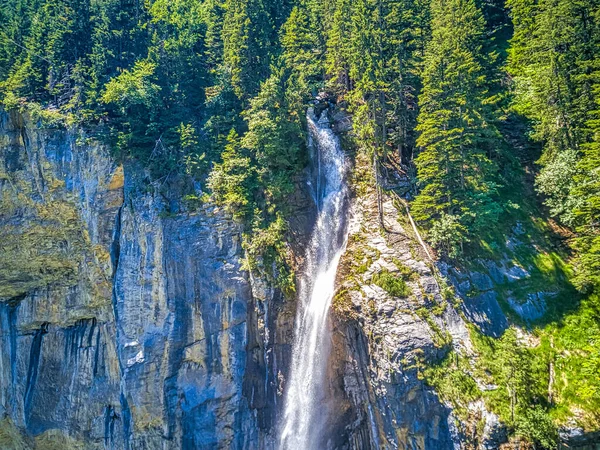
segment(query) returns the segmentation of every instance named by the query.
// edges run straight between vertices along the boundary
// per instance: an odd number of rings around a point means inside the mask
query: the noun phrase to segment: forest
[[[188,205],[216,202],[242,227],[246,269],[258,271],[284,292],[294,293],[296,277],[288,256],[289,202],[308,163],[305,113],[318,95],[346,110],[353,123],[348,146],[367,155],[375,167],[393,157],[411,177],[411,188],[406,194],[412,215],[439,259],[466,266],[483,255],[498,255],[515,220],[531,224],[531,233],[551,236],[552,250],[530,256],[543,263],[559,255],[568,292],[534,331],[541,343],[535,350],[520,346],[513,327],[500,339],[477,337],[481,365],[474,369],[451,353],[440,365],[423,373],[447,398],[476,398],[473,370],[503,388],[483,396],[514,434],[541,448],[554,448],[560,427],[576,416],[587,430],[600,428],[600,0],[4,0],[0,6],[0,103],[5,111],[22,110],[49,126],[84,129],[87,137],[106,143],[117,161],[145,167],[149,183],[188,177],[200,183],[203,194],[183,193]],[[554,389],[548,387],[548,364],[558,372]]]

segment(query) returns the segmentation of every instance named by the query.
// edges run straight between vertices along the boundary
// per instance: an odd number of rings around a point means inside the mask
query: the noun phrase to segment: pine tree
[[[326,32],[326,53],[325,66],[327,74],[330,77],[329,86],[334,92],[346,90],[347,91],[351,89],[349,74],[349,55],[350,51],[349,47],[350,25],[350,10],[351,0],[338,0],[331,3],[334,5],[329,13],[331,20]]]
[[[600,7],[598,0],[543,0],[536,2],[529,0],[508,0],[515,29],[509,52],[509,69],[514,78],[515,94],[514,108],[533,121],[533,138],[543,144],[543,152],[539,162],[543,166],[536,180],[536,188],[544,197],[545,204],[550,207],[550,213],[577,231],[576,245],[579,250],[575,265],[578,269],[577,284],[583,289],[598,283],[597,273],[600,268],[600,240],[598,236],[599,199],[598,174],[600,163],[598,140],[598,63],[600,40],[600,26],[598,22]]]
[[[22,39],[22,56],[13,69],[9,78],[6,82],[6,89],[14,92],[19,96],[27,96],[36,100],[45,101],[52,100],[55,106],[60,106],[69,100],[73,86],[73,74],[79,61],[90,52],[90,37],[92,26],[90,20],[90,0],[62,0],[46,1],[36,8],[35,12],[32,16],[27,36]]]
[[[261,81],[267,77],[270,61],[270,52],[272,43],[269,39],[270,31],[270,19],[262,0],[226,0],[225,5],[225,13],[222,31],[223,51],[223,59],[224,67],[230,79],[237,97],[246,100],[258,92]]]
[[[29,32],[32,18],[39,6],[39,0],[7,0],[0,5],[0,82],[6,79],[24,51],[25,39]]]
[[[288,91],[291,97],[297,97],[298,107],[304,107],[305,99],[323,86],[323,56],[324,52],[323,43],[319,38],[319,34],[315,32],[310,10],[303,6],[293,7],[288,19],[282,28],[282,34],[281,41],[283,49],[282,62],[290,74],[288,82]]]
[[[427,2],[420,0],[360,0],[353,2],[342,1],[335,2],[332,25],[327,31],[327,44],[326,67],[331,79],[329,84],[334,90],[342,93],[348,98],[354,118],[354,128],[362,147],[383,155],[395,149],[402,155],[411,155],[414,144],[414,127],[416,107],[416,94],[420,87],[419,74],[423,46],[429,35],[429,8]]]
[[[235,219],[243,222],[249,219],[253,213],[255,205],[254,198],[256,185],[255,173],[250,157],[244,154],[239,137],[235,130],[231,130],[227,140],[227,144],[221,156],[222,162],[215,165],[208,179],[208,185],[212,191],[215,201],[226,209]]]
[[[495,117],[494,107],[489,102],[489,85],[485,71],[491,57],[483,52],[485,33],[485,24],[482,14],[472,0],[433,0],[432,5],[432,39],[426,48],[423,81],[423,90],[419,98],[420,110],[417,129],[420,133],[417,143],[421,150],[416,162],[421,190],[413,204],[413,212],[416,219],[432,225],[436,223],[456,223],[467,228],[453,227],[453,240],[456,241],[456,231],[462,229],[463,239],[467,239],[466,230],[472,233],[493,222],[501,211],[496,197],[498,167],[494,160],[498,151],[498,133],[494,125]],[[445,216],[454,216],[451,221]]]
[[[259,175],[259,182],[262,188],[265,201],[262,209],[271,214],[277,209],[286,209],[286,198],[293,193],[295,175],[305,166],[305,145],[303,128],[300,117],[293,115],[285,96],[286,91],[285,78],[282,70],[278,70],[261,85],[260,92],[250,102],[250,107],[244,113],[248,128],[248,132],[242,137],[242,145],[252,153]]]
[[[533,138],[545,144],[541,163],[549,162],[559,153],[567,149],[577,150],[581,144],[589,139],[585,126],[588,111],[594,106],[589,76],[591,72],[590,67],[597,49],[594,35],[597,31],[593,18],[594,1],[546,0],[535,2],[528,0],[508,0],[508,4],[516,28],[509,52],[509,71],[513,75],[516,95],[514,105],[517,111],[535,121]]]
[[[223,20],[225,12],[223,0],[207,0],[202,5],[204,12],[206,30],[205,35],[205,50],[206,62],[208,70],[214,74],[218,67],[222,64],[223,52],[223,44],[221,34],[222,34]]]
[[[600,66],[594,75],[596,82],[593,90],[596,98],[596,107],[590,113],[589,128],[593,136],[592,142],[583,145],[582,154],[577,166],[578,171],[574,178],[574,185],[571,195],[571,203],[575,204],[573,211],[574,221],[577,233],[576,245],[578,252],[575,265],[577,269],[576,283],[581,289],[600,288]]]

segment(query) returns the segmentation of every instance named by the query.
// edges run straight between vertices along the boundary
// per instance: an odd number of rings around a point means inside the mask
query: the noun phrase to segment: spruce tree
[[[542,143],[543,151],[539,162],[542,167],[536,179],[536,188],[543,196],[550,213],[577,232],[576,245],[578,253],[574,263],[579,272],[575,280],[582,290],[600,282],[597,274],[600,267],[600,240],[598,236],[599,204],[600,192],[597,180],[600,165],[598,105],[600,75],[598,65],[600,42],[600,3],[596,0],[507,0],[516,31],[509,51],[509,70],[513,77],[515,97],[512,107],[532,121],[532,138]]]
[[[494,107],[490,102],[489,83],[486,77],[486,68],[491,58],[483,52],[485,33],[485,20],[473,0],[433,0],[432,5],[432,39],[426,48],[423,81],[423,90],[419,98],[420,110],[417,129],[420,134],[417,143],[421,151],[415,162],[418,170],[418,179],[421,189],[413,204],[413,212],[416,219],[426,223],[434,229],[436,235],[441,235],[439,246],[444,247],[443,235],[446,230],[454,243],[449,253],[456,254],[461,240],[468,240],[467,231],[473,233],[492,223],[498,216],[500,208],[497,198],[498,167],[494,160],[498,151],[498,133],[494,125],[495,117]],[[452,224],[452,230],[438,229],[444,224]],[[457,244],[457,232],[461,238]]]
[[[580,145],[590,139],[585,124],[589,110],[594,108],[590,82],[591,66],[597,52],[597,26],[593,19],[595,0],[543,0],[536,2],[529,0],[509,0],[506,4],[510,7],[515,29],[509,53],[508,69],[513,77],[515,96],[514,106],[516,111],[533,120],[533,138],[543,143],[544,149],[541,164],[552,161],[560,152],[568,149],[577,150]]]
[[[314,32],[313,24],[314,17],[309,9],[303,6],[298,6],[293,9],[287,21],[282,28],[282,34],[281,41],[283,49],[282,62],[290,74],[288,91],[291,97],[296,97],[300,107],[304,106],[304,100],[323,86],[323,56],[324,52],[323,43],[319,38],[319,34]]]
[[[329,77],[329,88],[335,92],[340,92],[347,91],[351,89],[349,74],[349,55],[350,51],[349,47],[350,25],[350,0],[338,0],[334,2],[330,12],[331,18],[329,25],[326,32],[326,48],[325,65],[326,71]]]
[[[226,0],[225,5],[225,13],[222,32],[224,68],[238,98],[247,100],[258,92],[261,81],[267,77],[271,57],[270,52],[272,43],[269,39],[270,33],[270,20],[265,5],[262,0]]]
[[[420,0],[358,0],[352,3],[342,0],[335,3],[332,24],[327,30],[327,44],[326,65],[330,80],[329,84],[333,90],[342,93],[349,101],[349,106],[354,118],[354,129],[362,147],[375,151],[380,155],[385,155],[390,151],[395,150],[408,155],[412,153],[416,104],[416,93],[420,86],[419,77],[422,49],[429,34],[429,8],[427,2]]]
[[[250,218],[254,211],[255,173],[250,157],[241,146],[239,137],[235,130],[231,130],[227,138],[227,144],[221,156],[222,162],[215,165],[208,179],[208,185],[212,191],[213,197],[217,204],[221,205],[237,220],[244,221]]]
[[[575,265],[577,270],[576,283],[581,289],[600,288],[600,67],[594,73],[596,83],[593,88],[596,99],[596,107],[590,113],[590,119],[588,125],[593,137],[591,142],[583,145],[582,154],[577,166],[578,171],[574,178],[574,185],[571,195],[572,199],[571,203],[575,204],[573,211],[574,221],[577,233],[576,245],[578,252]]]
[[[286,199],[294,190],[294,177],[305,164],[305,145],[303,128],[301,119],[290,110],[286,97],[285,77],[282,70],[278,69],[262,84],[259,92],[250,102],[250,106],[244,113],[248,128],[248,132],[242,137],[242,145],[252,153],[259,175],[259,183],[262,188],[265,204],[259,206],[268,214],[272,214],[276,209],[286,209]]]

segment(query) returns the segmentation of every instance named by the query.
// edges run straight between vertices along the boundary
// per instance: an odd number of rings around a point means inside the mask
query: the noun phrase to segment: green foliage
[[[598,413],[600,409],[600,379],[598,375],[600,368],[600,362],[598,358],[600,351],[600,299],[596,293],[580,303],[579,309],[566,316],[561,327],[551,327],[547,329],[548,340],[553,343],[555,354],[560,356],[556,358],[557,384],[555,391],[557,395],[557,402],[569,408],[576,407],[591,412],[592,423],[585,423],[589,427],[597,427],[600,423],[600,417]]]
[[[470,334],[479,353],[478,368],[478,375],[488,382],[497,385],[496,389],[484,392],[484,398],[489,407],[518,435],[543,448],[551,449],[555,447],[558,436],[556,426],[548,414],[547,393],[549,378],[546,347],[531,350],[519,339],[516,328],[510,327],[499,340],[480,335],[475,331]]]
[[[385,269],[373,275],[371,282],[385,290],[389,294],[392,296],[401,298],[410,296],[411,291],[405,281],[388,270]]]
[[[224,205],[227,211],[237,220],[244,220],[249,218],[254,211],[254,204],[252,203],[253,193],[256,187],[256,173],[251,164],[250,156],[244,156],[237,133],[233,129],[228,138],[228,143],[221,156],[222,162],[214,166],[208,178],[208,186],[212,191],[215,201],[219,204]]]
[[[343,94],[349,102],[349,108],[354,117],[353,124],[357,139],[362,147],[382,155],[394,150],[409,158],[414,142],[414,125],[416,106],[416,94],[421,84],[417,75],[421,64],[422,50],[429,33],[429,1],[415,0],[363,0],[353,1],[340,0],[332,3],[325,11],[327,21],[325,66],[330,77],[329,88]]]
[[[0,55],[7,63],[0,72],[0,90],[4,103],[18,97],[23,101],[35,101],[49,107],[74,116],[79,120],[87,120],[93,116],[92,110],[97,110],[97,99],[105,82],[121,67],[131,62],[132,53],[144,49],[140,36],[145,33],[135,24],[145,16],[138,3],[123,4],[117,0],[98,2],[87,0],[10,0],[0,17],[3,26],[0,35]]]
[[[574,186],[574,178],[578,171],[577,165],[578,155],[576,151],[572,150],[565,150],[557,155],[554,159],[544,166],[540,172],[536,180],[536,189],[545,196],[545,203],[550,209],[551,215],[560,217],[563,222],[570,225],[573,224],[573,211],[575,199],[570,194]]]
[[[228,138],[228,142],[221,156],[222,162],[215,164],[208,179],[208,185],[212,190],[215,201],[223,206],[238,220],[242,221],[246,228],[244,244],[249,269],[258,270],[266,276],[274,276],[274,282],[287,291],[293,290],[294,277],[286,263],[289,258],[284,236],[287,228],[285,218],[289,211],[286,200],[294,193],[296,175],[305,165],[305,146],[303,125],[297,112],[289,105],[285,87],[286,78],[281,70],[269,77],[261,86],[260,92],[249,103],[249,107],[244,113],[248,130],[241,138],[232,130]]]
[[[156,64],[149,61],[137,61],[131,71],[125,70],[117,77],[108,82],[101,100],[105,103],[113,103],[123,109],[126,114],[128,110],[139,106],[150,109],[157,104],[156,100],[160,92],[160,87],[155,83],[156,79]]]
[[[258,219],[254,223],[250,233],[245,234],[243,245],[246,252],[246,259],[244,268],[248,270],[256,270],[263,275],[276,286],[283,290],[284,294],[291,295],[295,290],[295,278],[289,264],[289,250],[285,240],[285,234],[287,230],[287,225],[282,216],[278,214],[275,219],[266,225]]]
[[[250,101],[250,106],[244,114],[248,125],[248,132],[242,137],[242,145],[252,153],[255,159],[260,183],[263,187],[267,209],[270,214],[277,207],[284,207],[283,200],[293,192],[295,175],[305,165],[306,157],[303,127],[300,117],[291,110],[285,96],[285,81],[281,72],[270,76],[261,86],[259,94]]]
[[[468,229],[459,222],[459,217],[442,213],[439,219],[434,222],[428,234],[428,238],[432,245],[451,258],[456,258],[462,253],[463,243],[469,241],[466,236]]]
[[[235,94],[241,99],[245,99],[257,93],[260,83],[268,74],[270,59],[268,50],[271,44],[269,40],[269,26],[266,5],[260,0],[226,0],[224,4],[225,15],[223,21],[222,35],[223,47],[223,63],[232,83]]]
[[[315,28],[319,25],[314,21],[319,19],[312,20],[310,10],[302,6],[298,6],[293,8],[289,17],[282,29],[282,36],[281,41],[283,49],[282,58],[283,63],[291,72],[288,91],[291,95],[296,95],[301,97],[297,100],[300,104],[304,104],[304,99],[323,86],[323,67],[324,45],[322,41],[323,35],[315,32]]]
[[[599,281],[597,274],[600,267],[600,241],[598,237],[598,226],[600,189],[597,181],[600,162],[598,147],[598,112],[599,84],[598,51],[600,43],[599,8],[594,1],[546,0],[539,1],[509,0],[508,4],[515,27],[509,54],[509,71],[513,75],[515,96],[512,108],[532,121],[531,137],[544,145],[540,162],[543,167],[537,179],[537,190],[544,195],[551,214],[560,218],[563,223],[575,229],[577,233],[575,248],[579,251],[574,265],[579,273],[575,280],[581,290],[591,290]]]
[[[464,420],[468,418],[468,404],[480,398],[481,394],[476,382],[469,373],[470,367],[468,359],[459,355],[455,352],[451,350],[440,362],[426,368],[423,375],[427,383],[434,388],[443,401],[452,404],[455,412],[457,413],[458,417]]]
[[[419,98],[420,110],[417,129],[420,133],[417,143],[422,150],[415,161],[421,190],[412,205],[412,211],[416,220],[432,225],[440,221],[434,230],[435,241],[447,252],[457,254],[457,243],[468,239],[469,235],[495,222],[501,210],[497,197],[498,183],[498,167],[495,161],[500,151],[499,134],[494,124],[496,118],[486,70],[492,64],[493,56],[486,54],[484,49],[485,23],[482,15],[473,1],[432,1],[432,38],[426,49],[422,92]]]
[[[558,432],[551,418],[541,405],[534,405],[526,410],[519,419],[516,425],[516,435],[525,438],[528,442],[532,442],[538,447],[546,449],[555,449],[558,441]]]
[[[544,0],[538,2],[519,0],[508,0],[508,4],[515,27],[515,32],[509,52],[509,69],[514,78],[516,96],[514,106],[518,111],[534,120],[533,138],[544,142],[545,148],[544,160],[549,161],[565,149],[575,149],[587,133],[583,126],[592,103],[589,70],[596,51],[597,35],[597,26],[594,16],[597,12],[592,1]]]
[[[402,277],[405,281],[411,280],[412,281],[417,281],[419,277],[419,274],[409,267],[404,264],[399,260],[394,257],[392,261],[398,269],[398,272]]]
[[[573,205],[572,211],[575,228],[578,234],[576,245],[579,255],[575,264],[577,271],[576,284],[583,290],[589,289],[600,286],[600,227],[598,227],[598,221],[600,217],[600,68],[597,67],[594,76],[593,92],[595,99],[595,108],[591,110],[587,126],[592,133],[592,141],[582,146],[582,154],[580,159],[577,163],[577,170],[574,176],[574,182],[570,193],[569,206]]]
[[[481,394],[516,434],[543,447],[550,447],[557,436],[548,411],[559,421],[560,411],[585,410],[589,426],[599,423],[600,399],[598,350],[600,339],[597,289],[600,284],[600,70],[598,63],[600,8],[595,0],[507,0],[505,9],[501,0],[313,0],[270,2],[263,0],[160,0],[128,2],[117,0],[5,0],[0,7],[0,100],[5,108],[25,109],[48,126],[79,125],[108,142],[118,160],[132,159],[147,169],[151,180],[184,173],[209,191],[203,196],[187,195],[188,206],[214,201],[242,225],[246,268],[260,273],[286,292],[293,292],[294,280],[287,243],[291,203],[307,161],[305,111],[315,93],[324,90],[352,115],[354,130],[345,137],[359,148],[354,179],[358,196],[371,195],[373,185],[389,168],[385,159],[394,152],[409,174],[417,166],[419,191],[412,206],[413,217],[426,226],[428,239],[444,257],[456,258],[475,248],[479,257],[512,258],[528,269],[531,277],[497,288],[502,300],[552,288],[560,292],[539,324],[540,347],[526,348],[511,329],[498,341],[474,336],[481,359],[477,374],[453,353],[431,372],[431,383],[463,413],[467,402],[479,395],[472,382],[475,375],[499,388]],[[52,204],[61,217],[33,207],[22,213],[36,219],[5,230],[13,238],[0,243],[0,296],[17,296],[48,283],[76,280],[78,245],[85,245],[72,211],[63,204]],[[570,268],[563,253],[540,244],[548,230],[543,214],[528,198],[528,186],[519,169],[538,158],[538,146],[543,149],[535,185],[551,214],[574,232],[574,284],[591,295],[580,303],[570,285]],[[393,296],[408,296],[411,272],[396,261],[399,272],[382,271],[372,280]],[[347,270],[357,284],[380,254],[356,242],[356,252]],[[517,220],[525,224],[521,240],[533,244],[510,249],[504,245]],[[549,362],[553,362],[557,371],[554,399],[547,400]],[[434,328],[432,314],[442,313],[445,304],[418,313]],[[345,308],[352,309],[348,291],[339,293]],[[436,342],[445,347],[447,338],[436,331]],[[2,207],[16,215],[15,206],[3,201]],[[379,163],[378,177],[374,177],[373,162]],[[520,161],[510,156],[507,142]],[[56,242],[71,242],[65,249]]]

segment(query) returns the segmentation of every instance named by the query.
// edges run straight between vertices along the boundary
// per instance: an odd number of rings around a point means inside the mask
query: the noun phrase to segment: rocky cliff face
[[[242,270],[241,228],[210,203],[191,209],[182,200],[182,190],[199,189],[180,177],[151,184],[143,169],[131,163],[122,168],[114,163],[107,148],[79,132],[45,127],[25,115],[1,113],[0,124],[0,412],[5,418],[0,424],[0,445],[9,448],[49,448],[160,449],[276,449],[277,420],[289,367],[296,306],[262,280]],[[509,261],[479,261],[480,270],[468,272],[432,261],[418,240],[398,198],[373,189],[370,163],[360,153],[354,163],[352,215],[349,244],[340,264],[331,318],[334,335],[328,388],[333,414],[328,449],[411,449],[498,448],[499,420],[479,403],[468,406],[482,428],[472,433],[477,424],[462,424],[453,411],[423,379],[425,366],[442,358],[451,349],[471,360],[475,358],[467,324],[471,323],[487,335],[499,336],[509,323],[499,305],[498,286],[510,294],[507,302],[523,320],[535,319],[551,292],[533,292],[524,303],[510,296],[513,282],[529,278],[528,269]],[[297,190],[291,240],[299,268],[315,209],[306,191]],[[386,273],[403,282],[401,295],[380,281]],[[337,111],[331,125],[340,132],[348,131],[347,117]],[[518,226],[510,243],[519,246]]]
[[[468,401],[459,415],[453,409],[457,403],[444,401],[426,381],[425,371],[451,353],[467,361],[471,371],[475,370],[479,356],[471,340],[471,332],[498,338],[508,329],[507,308],[522,322],[532,321],[544,314],[545,302],[554,293],[536,291],[540,283],[532,282],[530,271],[515,258],[503,257],[495,261],[479,259],[468,269],[455,267],[432,258],[431,252],[421,240],[403,200],[394,193],[410,183],[409,177],[400,175],[397,163],[379,169],[379,190],[374,189],[372,162],[359,152],[354,163],[352,221],[348,247],[338,270],[338,293],[333,303],[334,351],[330,369],[337,410],[342,412],[337,427],[339,436],[331,438],[333,443],[344,442],[351,448],[446,449],[497,449],[507,440],[506,431],[496,415],[488,411],[482,399]],[[524,250],[528,245],[518,223],[507,240],[507,248]],[[478,390],[497,389],[479,382]],[[527,327],[520,329],[524,340],[529,339]],[[385,282],[385,277],[403,282]],[[508,444],[502,448],[519,448],[518,442],[515,447]],[[514,287],[520,283],[520,291]]]
[[[45,128],[24,115],[2,113],[0,125],[0,184],[2,245],[6,250],[1,273],[0,412],[37,443],[59,439],[75,447],[79,441],[87,448],[133,449],[174,448],[267,448],[270,444],[278,398],[277,387],[279,368],[286,366],[293,323],[293,305],[283,303],[281,296],[240,270],[240,228],[211,205],[188,212],[178,199],[176,181],[166,186],[149,186],[142,170],[134,166],[117,167],[105,147],[74,132]]]
[[[40,435],[51,429],[59,429],[80,439],[102,444],[107,431],[124,436],[112,423],[115,417],[123,415],[119,406],[120,372],[112,298],[112,269],[110,254],[114,228],[123,199],[123,173],[109,158],[107,149],[99,145],[80,145],[81,136],[59,130],[39,128],[28,116],[1,114],[0,119],[1,170],[0,193],[2,201],[0,223],[3,240],[1,323],[0,374],[1,410],[18,426],[31,435]]]
[[[346,407],[352,417],[346,430],[353,448],[451,449],[458,441],[451,417],[451,410],[440,402],[435,392],[420,377],[424,361],[434,361],[441,356],[443,347],[449,343],[461,348],[469,347],[469,336],[463,320],[442,295],[441,289],[425,253],[412,234],[409,223],[399,212],[391,197],[383,196],[382,203],[385,231],[381,233],[377,194],[371,187],[365,184],[354,202],[352,228],[348,247],[338,274],[340,290],[334,303],[333,318],[336,330],[335,341],[337,360],[332,370],[337,373],[340,389],[347,400]],[[405,280],[407,292],[399,298],[378,285],[374,276],[385,272]],[[357,160],[358,183],[366,181],[361,177],[369,177],[368,162]]]

